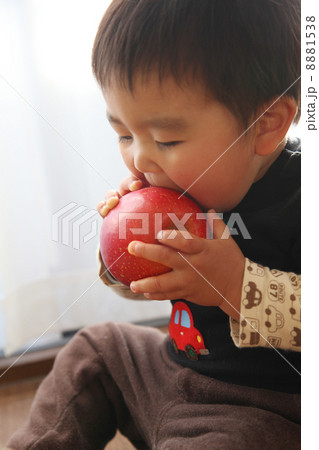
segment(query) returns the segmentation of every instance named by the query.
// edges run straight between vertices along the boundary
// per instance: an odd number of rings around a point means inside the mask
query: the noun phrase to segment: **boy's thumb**
[[[213,235],[213,238],[218,239],[227,239],[230,235],[229,229],[218,213],[217,214],[215,210],[211,209],[207,211],[207,221],[209,225],[211,231]]]

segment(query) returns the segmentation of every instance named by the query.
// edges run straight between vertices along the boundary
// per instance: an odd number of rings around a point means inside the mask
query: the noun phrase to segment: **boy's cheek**
[[[120,150],[121,151],[121,155],[124,162],[129,171],[135,176],[145,182],[146,182],[146,180],[143,173],[142,173],[136,169],[134,163],[133,158],[129,157],[128,156],[124,151]]]

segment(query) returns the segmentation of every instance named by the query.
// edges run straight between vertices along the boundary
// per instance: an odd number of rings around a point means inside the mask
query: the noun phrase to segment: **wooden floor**
[[[43,377],[39,377],[24,381],[11,383],[0,387],[0,450],[4,447],[8,440],[15,431],[26,421],[35,392]],[[131,450],[135,448],[130,443],[124,436],[118,433],[115,437],[105,448],[108,450]]]
[[[41,379],[37,378],[22,382],[17,382],[4,385],[0,387],[0,421],[1,425],[0,430],[0,448],[4,447],[8,439],[19,426],[26,420],[35,391],[40,383]]]

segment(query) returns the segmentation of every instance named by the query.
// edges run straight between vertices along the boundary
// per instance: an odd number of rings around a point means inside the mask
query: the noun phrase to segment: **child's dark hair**
[[[167,75],[172,75],[180,86],[185,82],[200,82],[210,96],[221,102],[235,114],[245,127],[255,117],[259,108],[271,100],[284,94],[294,97],[299,109],[298,120],[300,112],[300,0],[113,0],[102,19],[95,39],[92,56],[92,64],[94,75],[101,86],[107,85],[113,77],[132,91],[134,87],[134,76],[137,74],[145,76],[156,71],[161,82]]]

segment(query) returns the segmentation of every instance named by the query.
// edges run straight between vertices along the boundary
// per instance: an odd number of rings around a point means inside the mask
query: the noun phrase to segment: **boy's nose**
[[[147,173],[158,172],[159,168],[155,160],[151,149],[144,146],[136,145],[134,149],[134,165],[137,170],[142,173]]]

